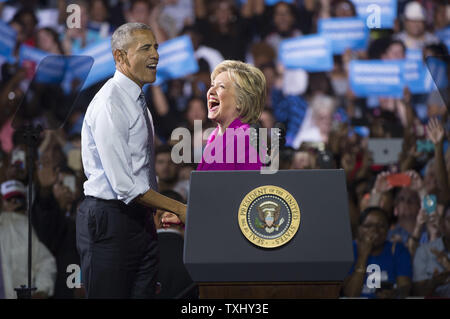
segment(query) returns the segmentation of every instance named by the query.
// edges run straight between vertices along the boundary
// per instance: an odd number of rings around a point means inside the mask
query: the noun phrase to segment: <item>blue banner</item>
[[[354,60],[350,62],[349,69],[349,76],[350,86],[355,95],[359,97],[377,96],[386,97],[393,97],[398,98],[402,97],[405,84],[403,75],[404,61],[394,61],[392,62],[377,60],[364,61],[360,60]]]
[[[159,62],[157,68],[156,82],[153,84],[158,85],[170,79],[180,78],[198,71],[198,64],[196,59],[195,59],[193,46],[189,36],[186,35],[172,39],[160,44],[158,51],[159,55]]]
[[[432,91],[434,86],[433,81],[429,72],[423,60],[423,55],[422,50],[418,49],[407,49],[406,54],[406,58],[404,64],[404,76],[405,82],[412,94],[424,94],[428,93]]]
[[[113,76],[116,69],[111,47],[111,41],[110,37],[100,41],[88,46],[78,52],[78,55],[89,56],[93,58],[94,62],[92,66],[91,70],[84,84],[82,89],[85,89],[99,82],[109,78]],[[82,64],[77,66],[79,68],[80,74],[83,74],[85,69],[90,67],[89,64],[89,60],[82,59],[77,62],[75,59],[73,63],[80,63]]]
[[[449,52],[450,52],[450,27],[446,27],[446,28],[440,30],[436,32],[436,36],[446,45]]]
[[[279,48],[279,55],[281,63],[287,68],[292,69],[300,68],[310,72],[319,72],[332,70],[333,66],[333,58],[330,40],[322,36],[316,35],[309,35],[307,36],[301,36],[281,41]]]
[[[421,61],[407,60],[404,63],[404,76],[405,82],[409,89],[412,94],[423,94],[431,92],[434,86],[433,81],[427,68],[425,64]]]
[[[342,54],[346,49],[359,50],[364,50],[367,45],[369,37],[369,30],[364,21],[359,18],[329,18],[327,19],[320,19],[318,25],[318,33],[327,38],[331,41],[332,49],[333,54]]]
[[[379,20],[380,24],[380,28],[385,29],[392,29],[394,25],[394,22],[397,16],[397,0],[351,0],[354,5],[356,9],[357,15],[364,20],[369,28],[377,28],[371,24],[377,20]]]
[[[413,61],[423,61],[423,54],[421,49],[407,49],[406,52],[406,60]]]
[[[0,56],[4,57],[7,61],[13,62],[14,59],[12,55],[13,53],[14,48],[16,44],[17,32],[7,24],[1,20],[0,21]]]

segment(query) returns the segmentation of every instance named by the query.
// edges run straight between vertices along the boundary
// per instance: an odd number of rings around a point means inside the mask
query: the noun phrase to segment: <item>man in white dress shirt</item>
[[[77,246],[81,259],[82,282],[86,291],[87,298],[153,298],[155,293],[158,258],[158,248],[152,214],[154,208],[168,210],[178,215],[184,223],[186,205],[158,193],[154,165],[154,130],[150,112],[147,108],[142,88],[144,84],[154,82],[156,77],[156,68],[159,57],[157,50],[158,46],[152,31],[147,25],[139,23],[127,23],[118,28],[112,36],[111,44],[117,71],[98,92],[88,107],[84,120],[82,131],[82,155],[83,165],[87,180],[84,185],[84,191],[86,198],[80,206],[77,216]]]

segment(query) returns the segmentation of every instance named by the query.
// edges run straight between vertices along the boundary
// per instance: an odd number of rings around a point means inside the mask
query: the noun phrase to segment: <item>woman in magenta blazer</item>
[[[208,118],[218,124],[216,128],[209,137],[197,170],[260,170],[262,163],[255,148],[250,143],[250,124],[257,122],[265,105],[266,89],[265,77],[260,70],[248,64],[239,61],[225,60],[216,67],[211,75],[211,86],[207,93],[208,105]]]
[[[203,153],[202,159],[196,170],[258,170],[262,167],[262,163],[254,146],[250,142],[250,125],[257,122],[264,108],[266,95],[266,82],[263,73],[255,67],[239,61],[226,60],[216,66],[211,75],[211,86],[207,93],[208,105],[208,117],[218,125],[209,137]],[[173,223],[180,223],[175,214],[167,213],[162,216],[162,226],[167,226]]]

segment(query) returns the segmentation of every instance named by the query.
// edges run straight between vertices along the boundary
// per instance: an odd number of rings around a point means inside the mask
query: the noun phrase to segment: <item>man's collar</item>
[[[118,70],[116,70],[113,78],[118,84],[133,100],[133,101],[137,101],[142,91],[140,87],[133,81],[121,72]]]

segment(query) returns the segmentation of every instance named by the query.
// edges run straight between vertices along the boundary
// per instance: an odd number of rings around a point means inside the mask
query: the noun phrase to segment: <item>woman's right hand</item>
[[[161,215],[161,226],[164,228],[168,228],[173,225],[181,225],[183,224],[177,215],[173,213],[169,212],[166,212]]]
[[[375,234],[371,232],[372,233],[367,233],[364,237],[359,239],[357,242],[358,256],[369,256],[372,250],[375,236]]]

